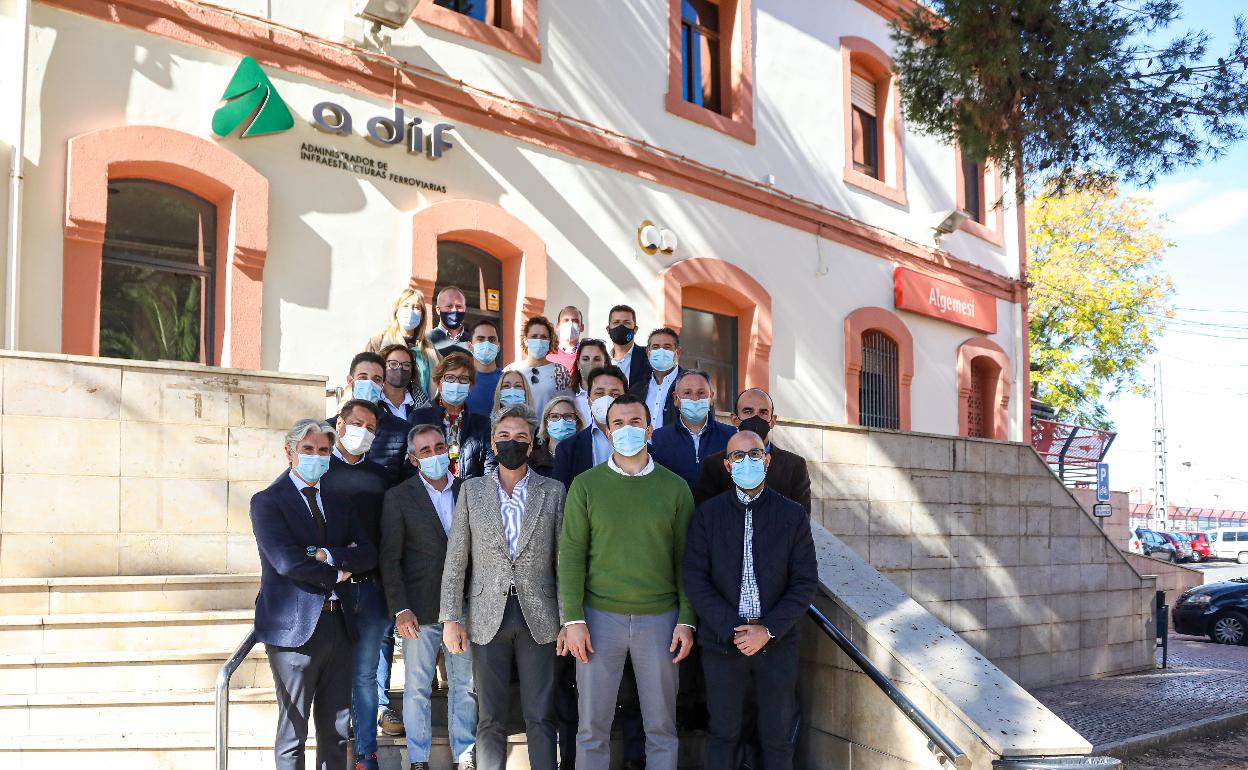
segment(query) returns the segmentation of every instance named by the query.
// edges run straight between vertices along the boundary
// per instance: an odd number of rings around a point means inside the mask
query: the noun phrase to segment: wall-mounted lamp
[[[355,15],[375,24],[375,32],[381,25],[393,29],[401,29],[411,17],[421,0],[354,0],[353,9]]]
[[[673,231],[659,227],[649,220],[644,220],[639,227],[637,233],[638,244],[645,253],[652,254],[659,252],[670,254],[674,252],[678,245],[678,240],[676,235]]]
[[[966,211],[959,209],[954,209],[947,214],[937,226],[933,228],[935,234],[933,239],[938,247],[942,237],[956,231],[967,221],[972,217]]]

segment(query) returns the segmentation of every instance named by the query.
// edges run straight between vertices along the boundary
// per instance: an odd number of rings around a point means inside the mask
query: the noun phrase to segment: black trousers
[[[275,741],[275,762],[277,770],[305,770],[305,745],[309,729],[309,717],[314,721],[317,740],[316,770],[341,770],[347,766],[348,733],[353,675],[353,644],[348,637],[342,610],[322,613],[312,636],[302,646],[293,648],[265,645],[274,679],[278,712],[278,723]]]
[[[745,656],[735,650],[729,652],[702,647],[702,663],[708,695],[707,702],[709,713],[704,768],[735,768],[734,758],[741,735],[743,705],[748,682],[753,680],[757,706],[757,726],[763,770],[793,770],[793,747],[789,734],[798,715],[797,689],[798,653],[796,642],[776,646],[768,645],[753,656]]]
[[[539,644],[534,642],[515,595],[509,597],[499,631],[489,643],[472,647],[472,666],[478,705],[478,716],[475,755],[476,766],[481,770],[505,770],[507,763],[507,728],[511,699],[511,666],[514,657],[519,676],[521,707],[526,729],[531,770],[551,770],[556,764],[556,736],[554,714],[554,685],[555,643]]]
[[[561,762],[568,763],[574,762],[576,746],[576,736],[579,723],[578,698],[575,686],[575,660],[570,654],[556,657],[554,664],[554,677],[555,681],[554,704],[555,719],[558,735],[558,745]]]

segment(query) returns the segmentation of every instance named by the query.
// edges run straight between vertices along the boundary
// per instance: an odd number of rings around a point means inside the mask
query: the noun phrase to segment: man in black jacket
[[[366,459],[383,467],[387,472],[391,484],[399,482],[405,451],[404,446],[409,425],[407,421],[392,414],[388,410],[378,407],[380,411],[377,422],[368,439],[368,444],[363,448]],[[366,401],[375,405],[382,398],[386,362],[379,354],[368,352],[361,352],[353,357],[346,380],[347,399]],[[324,422],[327,427],[334,428],[336,417]]]
[[[388,603],[402,641],[406,667],[402,717],[406,728],[408,757],[412,767],[427,770],[432,740],[431,695],[439,649],[443,647],[442,627],[438,620],[442,577],[450,528],[461,481],[449,474],[449,448],[439,425],[423,424],[414,426],[408,438],[408,460],[416,470],[415,475],[386,493],[382,517],[382,540],[379,563]],[[471,765],[477,719],[470,653],[445,656],[449,685],[447,704],[452,759],[462,767]]]
[[[708,695],[709,721],[704,768],[730,768],[740,736],[744,695],[748,680],[753,679],[757,695],[757,724],[764,765],[768,770],[793,770],[793,747],[789,734],[797,714],[798,625],[817,588],[817,568],[809,521],[800,506],[765,486],[769,458],[762,438],[750,431],[739,431],[729,442],[724,465],[735,487],[699,505],[688,532],[683,564],[686,592],[698,615],[698,634]]]
[[[738,395],[731,418],[732,423],[740,430],[753,431],[764,441],[769,457],[766,480],[768,488],[798,503],[809,516],[811,508],[811,482],[806,460],[800,456],[776,446],[768,437],[776,422],[774,403],[769,394],[760,388],[751,388]],[[721,452],[704,457],[698,484],[694,491],[695,503],[700,503],[733,488],[733,483],[724,463],[725,454]]]
[[[372,569],[351,575],[343,597],[353,608],[358,637],[354,650],[352,712],[357,762],[364,770],[377,770],[377,747],[376,726],[385,716],[378,711],[382,703],[388,711],[388,685],[393,646],[385,643],[392,638],[391,616],[387,610],[378,570]],[[352,400],[343,405],[335,424],[337,439],[331,455],[329,469],[320,483],[325,493],[343,498],[351,503],[355,516],[370,542],[375,546],[380,542],[382,502],[390,483],[390,475],[382,466],[364,459],[377,429],[382,409],[370,401]],[[379,671],[379,664],[385,655],[386,666]]]

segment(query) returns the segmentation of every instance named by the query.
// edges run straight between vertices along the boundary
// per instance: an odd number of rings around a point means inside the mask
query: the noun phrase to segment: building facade
[[[13,154],[25,102],[20,228],[16,267],[16,322],[4,330],[21,350],[200,362],[219,366],[343,376],[350,357],[387,324],[401,288],[466,287],[471,313],[500,318],[508,360],[514,358],[523,318],[572,304],[585,310],[589,335],[604,336],[608,308],[620,302],[636,307],[642,331],[665,324],[683,331],[684,363],[713,371],[723,405],[742,386],[768,386],[781,414],[800,418],[953,435],[1026,440],[1028,399],[1021,219],[995,170],[961,157],[956,148],[906,129],[891,63],[890,22],[916,7],[910,0],[843,0],[818,4],[763,0],[651,0],[621,3],[544,0],[424,0],[406,26],[380,39],[345,0],[39,0],[31,5],[27,76],[0,79],[0,142]],[[0,16],[3,72],[22,72],[19,16]],[[936,229],[959,209],[970,216],[942,238]]]

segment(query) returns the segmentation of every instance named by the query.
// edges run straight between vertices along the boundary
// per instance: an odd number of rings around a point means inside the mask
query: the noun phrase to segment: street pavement
[[[1075,682],[1032,690],[1032,694],[1098,748],[1198,721],[1248,713],[1248,647],[1216,645],[1203,638],[1171,635],[1168,668],[1101,679]]]
[[[1240,565],[1231,561],[1215,561],[1184,565],[1199,570],[1203,573],[1204,583],[1207,584],[1229,579],[1235,577],[1241,577],[1248,576],[1248,565]]]

